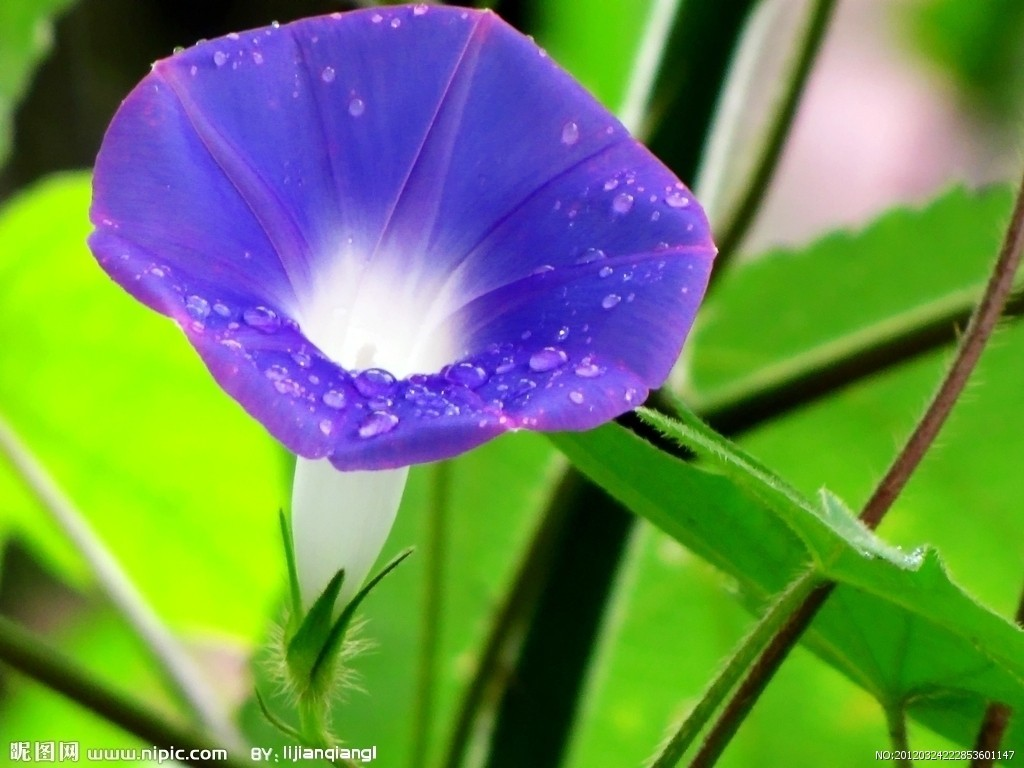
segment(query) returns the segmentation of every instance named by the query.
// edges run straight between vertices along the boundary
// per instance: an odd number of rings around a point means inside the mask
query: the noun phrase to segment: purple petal
[[[96,164],[91,245],[103,267],[134,296],[179,322],[219,383],[293,452],[350,469],[393,467],[451,456],[510,429],[588,429],[633,407],[664,379],[677,356],[707,282],[714,250],[703,213],[682,184],[532,42],[488,12],[419,6],[336,14],[213,40],[160,62],[126,100],[109,129]]]

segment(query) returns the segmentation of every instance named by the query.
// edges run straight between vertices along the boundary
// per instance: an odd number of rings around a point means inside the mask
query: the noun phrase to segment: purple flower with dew
[[[177,321],[220,385],[298,457],[292,521],[305,601],[313,598],[340,566],[346,569],[345,601],[360,584],[390,529],[409,465],[452,457],[509,430],[588,430],[630,409],[665,379],[678,355],[705,288],[715,251],[705,216],[685,187],[537,45],[489,12],[419,5],[336,14],[229,35],[160,60],[125,100],[109,128],[95,167],[91,246],[104,270],[138,300]]]

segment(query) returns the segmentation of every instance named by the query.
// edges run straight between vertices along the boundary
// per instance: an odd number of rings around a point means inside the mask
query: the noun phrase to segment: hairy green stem
[[[217,694],[208,683],[197,665],[163,623],[80,512],[41,463],[20,439],[8,423],[0,415],[0,451],[27,488],[48,512],[89,566],[100,587],[137,635],[150,653],[178,698],[205,728],[225,744],[239,746],[244,742],[226,714]]]
[[[443,605],[444,569],[448,545],[448,513],[452,475],[452,462],[440,462],[432,468],[432,487],[426,517],[425,573],[423,587],[423,606],[421,614],[421,635],[415,696],[413,710],[413,731],[410,764],[413,768],[422,768],[427,762],[436,698],[438,653]]]
[[[698,702],[652,764],[652,768],[669,768],[676,765],[739,680],[783,624],[817,584],[822,580],[815,571],[808,571],[797,578],[780,594],[728,658],[725,664],[705,690]]]
[[[159,746],[172,745],[185,751],[223,749],[226,745],[216,743],[207,737],[184,726],[172,723],[164,714],[152,709],[148,706],[109,689],[41,639],[4,617],[0,617],[0,659],[6,664],[148,743]],[[223,768],[239,768],[248,763],[229,756],[227,760],[199,759],[185,759],[186,763],[196,766],[219,766]]]
[[[912,768],[913,764],[909,757],[909,743],[905,710],[901,704],[886,706],[887,729],[889,734],[892,749],[896,755],[893,761],[900,768]]]

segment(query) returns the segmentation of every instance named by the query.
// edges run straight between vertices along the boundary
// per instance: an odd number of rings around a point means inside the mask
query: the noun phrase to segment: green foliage
[[[0,6],[0,168],[5,163],[10,149],[13,113],[26,88],[35,66],[48,52],[52,44],[52,20],[75,0],[6,0]]]
[[[284,501],[287,473],[284,452],[216,386],[177,328],[134,302],[99,270],[85,245],[90,188],[88,175],[78,173],[41,183],[12,201],[0,215],[0,403],[3,415],[76,504],[137,585],[165,618],[182,629],[216,632],[251,641],[262,633],[267,609],[281,588],[283,571],[274,515]],[[83,566],[5,462],[0,462],[0,532],[13,530],[58,573],[83,584]]]

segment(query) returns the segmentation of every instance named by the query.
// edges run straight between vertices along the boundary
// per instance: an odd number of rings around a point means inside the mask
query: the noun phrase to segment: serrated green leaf
[[[49,50],[52,42],[52,21],[75,0],[5,0],[0,6],[0,168],[5,164],[10,148],[13,114],[36,65]]]
[[[923,552],[916,570],[862,553],[860,544],[844,540],[841,529],[822,525],[827,516],[813,513],[809,501],[800,505],[807,520],[795,521],[790,499],[780,503],[774,486],[764,493],[750,493],[740,484],[664,454],[614,424],[589,433],[556,435],[554,441],[576,465],[631,509],[642,514],[686,546],[735,576],[755,600],[778,589],[779,574],[793,574],[810,562],[812,549],[831,537],[830,557],[818,564],[822,573],[842,584],[808,634],[807,642],[813,649],[869,691],[887,707],[902,706],[963,744],[973,738],[978,708],[990,696],[1009,702],[1015,708],[1024,706],[1024,634],[1005,619],[980,606],[952,582],[933,551]],[[804,535],[777,552],[774,560],[754,552],[737,552],[732,538],[783,538],[797,529]],[[713,454],[700,440],[687,443],[731,474],[748,471],[738,462],[724,461],[720,455],[734,452],[724,441]],[[938,719],[927,704],[939,699],[960,701],[955,715],[946,706]],[[1005,742],[1009,749],[1023,742],[1024,728],[1014,728]]]
[[[263,635],[266,610],[285,581],[274,514],[283,504],[287,486],[287,455],[214,382],[174,324],[136,303],[102,273],[86,246],[90,181],[85,173],[51,178],[13,199],[0,214],[0,408],[17,433],[71,497],[112,552],[161,615],[178,627],[251,639]],[[41,558],[65,578],[83,582],[85,570],[60,533],[4,462],[0,462],[0,532],[12,526]]]

